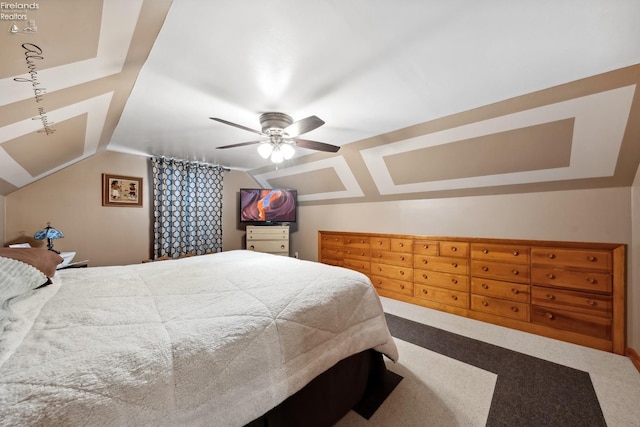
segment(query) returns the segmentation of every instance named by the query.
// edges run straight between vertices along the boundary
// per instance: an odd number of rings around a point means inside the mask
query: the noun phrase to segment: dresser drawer
[[[465,242],[458,242],[441,241],[439,244],[439,256],[444,256],[466,258],[469,256],[469,243]]]
[[[344,243],[344,237],[340,235],[322,234],[321,237],[321,242],[323,247],[328,246],[335,246],[342,247]]]
[[[349,236],[344,238],[344,245],[353,248],[370,248],[370,238],[367,236]]]
[[[268,230],[247,229],[247,234],[246,236],[247,240],[289,240],[289,235],[288,230],[277,229],[272,231]],[[266,226],[259,228],[264,228],[271,229],[271,227]]]
[[[532,305],[532,322],[538,324],[548,326],[559,329],[575,332],[608,340],[611,339],[611,319],[603,317],[590,315],[554,308]]]
[[[342,267],[343,266],[343,262],[341,259],[327,258],[321,258],[320,261],[321,263],[329,265],[338,266]]]
[[[560,269],[537,267],[533,267],[532,272],[532,283],[545,285],[563,288],[567,288],[583,290],[594,292],[601,292],[608,293],[612,291],[612,278],[610,274],[606,273],[602,273],[585,271],[572,271]]]
[[[390,250],[394,252],[412,253],[413,249],[413,239],[397,238],[390,238]]]
[[[439,246],[437,241],[423,240],[413,240],[413,250],[414,254],[419,254],[423,255],[436,256],[439,254]]]
[[[411,268],[413,267],[413,254],[409,253],[405,253],[391,252],[379,250],[372,249],[371,257],[373,262],[377,262]]]
[[[415,269],[414,272],[414,282],[427,285],[445,288],[460,291],[468,292],[469,288],[469,280],[468,276],[434,271]]]
[[[471,309],[477,311],[501,316],[523,321],[529,321],[529,304],[514,301],[504,300],[487,296],[471,294]]]
[[[401,294],[408,296],[412,296],[414,287],[413,283],[409,282],[376,275],[372,275],[371,280],[375,288],[381,289]]]
[[[389,251],[391,246],[391,240],[390,238],[374,236],[370,238],[370,245],[371,249]]]
[[[370,250],[367,248],[358,248],[346,246],[343,249],[343,257],[352,259],[369,261],[370,257]]]
[[[367,261],[348,259],[345,258],[343,261],[343,266],[350,269],[355,270],[368,275],[370,272],[370,263],[371,262]]]
[[[586,250],[568,249],[546,248],[532,248],[531,255],[532,265],[545,265],[556,266],[562,268],[581,268],[606,271],[611,271],[612,267],[612,257],[610,251]]]
[[[530,248],[527,246],[507,245],[472,243],[471,246],[471,259],[485,260],[521,264],[529,264],[530,258]]]
[[[473,277],[471,280],[471,293],[515,301],[529,303],[530,299],[530,285],[517,283],[499,281],[490,279]]]
[[[371,265],[371,275],[377,275],[394,279],[413,282],[413,269],[404,267],[372,262]]]
[[[430,286],[416,283],[414,286],[415,296],[417,298],[435,302],[454,306],[464,308],[468,308],[468,293]]]
[[[330,246],[326,247],[322,247],[321,254],[321,258],[326,259],[326,258],[337,259],[341,260],[343,257],[343,249],[340,247],[333,247]]]
[[[489,261],[485,261],[471,260],[471,275],[474,276],[521,283],[529,283],[530,275],[530,269],[528,265],[495,262]]]
[[[612,317],[612,299],[610,296],[563,290],[536,286],[532,286],[532,303],[537,305],[563,309],[588,314],[606,317]]]
[[[255,240],[247,242],[247,249],[262,252],[289,252],[289,241],[269,241]]]
[[[417,268],[436,271],[447,272],[467,275],[469,270],[467,259],[463,259],[422,255],[414,255],[414,268]]]

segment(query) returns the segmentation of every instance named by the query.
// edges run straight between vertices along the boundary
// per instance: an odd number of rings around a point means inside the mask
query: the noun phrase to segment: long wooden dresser
[[[442,237],[327,231],[318,231],[318,260],[322,263],[346,267],[367,274],[379,295],[519,330],[620,354],[625,352],[625,314],[626,246],[622,244],[451,237]]]

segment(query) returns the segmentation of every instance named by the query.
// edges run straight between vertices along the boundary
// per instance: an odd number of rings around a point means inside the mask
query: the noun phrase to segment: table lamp
[[[59,254],[60,252],[54,249],[53,250],[53,245],[52,240],[64,237],[63,233],[57,229],[51,226],[49,222],[45,228],[35,233],[34,237],[36,240],[40,240],[47,239],[47,249],[53,251]]]

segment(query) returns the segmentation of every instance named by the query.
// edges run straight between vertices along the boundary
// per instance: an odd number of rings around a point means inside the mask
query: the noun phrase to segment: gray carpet
[[[497,379],[486,426],[586,426],[590,427],[607,426],[590,377],[588,373],[456,334],[389,314],[387,314],[387,322],[392,335],[396,338],[496,374]]]

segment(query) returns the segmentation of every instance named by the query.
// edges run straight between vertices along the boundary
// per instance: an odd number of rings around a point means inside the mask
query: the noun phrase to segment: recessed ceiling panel
[[[38,3],[38,9],[28,9],[17,15],[26,15],[28,19],[24,20],[13,21],[21,31],[29,25],[31,19],[35,27],[35,32],[21,32],[16,34],[0,37],[0,52],[2,52],[2,61],[0,61],[0,79],[22,75],[27,71],[25,43],[32,45],[31,63],[37,67],[36,71],[95,58],[97,53],[103,5],[101,1],[55,2],[47,1]],[[34,55],[38,48],[40,54]]]
[[[492,175],[535,170],[550,169],[569,166],[574,119],[564,120],[467,139],[387,156],[383,159],[395,185]]]
[[[272,178],[268,180],[271,188],[290,188],[297,189],[299,195],[310,195],[328,192],[341,192],[346,190],[346,189],[339,176],[334,168],[323,168],[286,176]]]
[[[264,188],[272,188],[272,182],[280,183],[289,182],[289,177],[295,177],[300,178],[305,175],[301,182],[308,182],[308,189],[312,193],[306,193],[297,183],[289,186],[293,188],[299,188],[298,196],[298,200],[302,202],[308,201],[332,199],[353,198],[362,197],[363,193],[351,170],[342,156],[337,156],[322,160],[298,165],[287,168],[283,170],[278,170],[254,175],[254,177]],[[313,184],[310,183],[310,178],[324,178],[329,178],[329,187],[320,192],[320,181]],[[328,169],[332,169],[334,173],[329,172]],[[341,184],[334,178],[337,177]]]
[[[363,150],[361,154],[381,195],[512,185],[613,176],[628,120],[636,85],[623,87],[473,123]],[[434,181],[433,176],[422,175],[429,180],[419,182],[405,178],[396,183],[386,160],[391,156],[414,153],[419,150],[446,145],[477,138],[485,139],[493,135],[525,129],[567,120],[574,120],[570,164],[564,167],[541,169],[540,156],[535,156],[530,166],[520,165],[521,171],[510,171],[509,159],[501,159],[506,164],[500,167],[492,160],[488,160],[497,173],[487,175],[485,170],[481,176],[469,176],[450,174],[450,178]],[[397,176],[398,163],[391,161]]]
[[[87,120],[87,113],[55,124],[56,132],[48,134],[44,132],[37,131],[24,135],[1,144],[3,149],[33,177],[37,176],[60,165],[82,156],[85,144]]]

